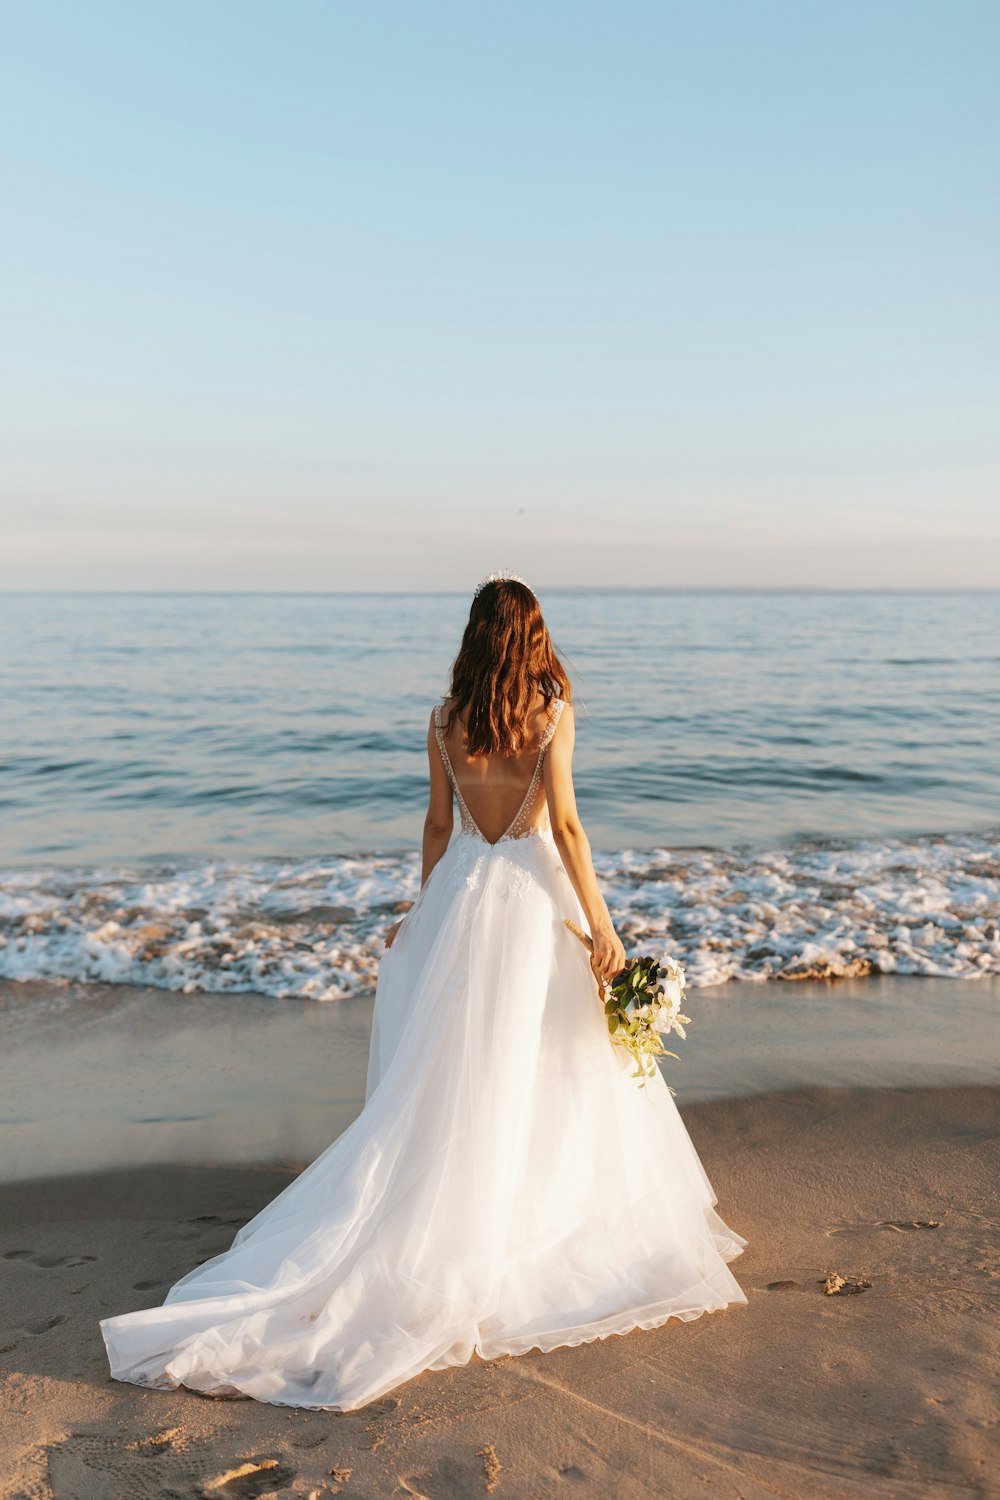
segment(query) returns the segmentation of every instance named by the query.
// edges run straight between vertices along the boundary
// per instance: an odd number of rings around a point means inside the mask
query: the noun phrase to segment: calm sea
[[[333,999],[369,985],[392,907],[415,894],[426,789],[426,724],[431,704],[442,695],[468,610],[468,595],[6,595],[0,685],[0,975],[128,980],[186,989],[244,989]],[[547,622],[575,686],[577,798],[613,908],[630,940],[667,941],[701,984],[736,975],[894,971],[972,975],[1000,971],[1000,594],[739,594],[542,591]]]

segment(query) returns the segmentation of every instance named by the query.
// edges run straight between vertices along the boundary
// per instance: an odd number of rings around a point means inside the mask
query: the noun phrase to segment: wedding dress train
[[[638,1087],[628,1055],[610,1042],[587,952],[563,924],[567,917],[588,928],[547,823],[541,764],[563,704],[556,700],[522,809],[500,841],[488,842],[467,811],[436,716],[438,743],[457,798],[463,826],[428,878],[379,968],[364,1110],[339,1138],[237,1234],[230,1249],[196,1268],[170,1288],[163,1306],[102,1320],[112,1376],[142,1385],[243,1393],[267,1402],[342,1411],[361,1407],[419,1373],[482,1358],[575,1344],[747,1302],[728,1265],[748,1243],[715,1212],[716,1196],[662,1076]]]

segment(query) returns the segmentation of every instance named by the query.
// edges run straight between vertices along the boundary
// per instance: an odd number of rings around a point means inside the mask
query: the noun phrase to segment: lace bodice
[[[442,704],[435,705],[434,713],[435,734],[441,755],[458,803],[463,833],[471,835],[491,845],[525,836],[535,831],[532,825],[542,773],[545,752],[555,732],[565,701],[555,698],[550,705],[548,722],[543,732],[533,773],[520,807],[511,823],[498,840],[487,840],[467,807],[446,747],[442,723]]]

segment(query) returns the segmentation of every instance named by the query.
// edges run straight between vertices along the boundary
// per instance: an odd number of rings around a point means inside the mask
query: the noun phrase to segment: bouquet
[[[662,1036],[674,1031],[682,1038],[686,1037],[684,1026],[691,1019],[679,1011],[684,996],[685,976],[683,966],[665,954],[660,958],[642,957],[628,959],[623,969],[609,982],[599,978],[598,982],[611,1039],[630,1053],[637,1067],[633,1076],[640,1079],[640,1087],[656,1072],[656,1056],[667,1055],[679,1059],[679,1055],[664,1046]],[[592,952],[592,939],[571,920],[565,918],[565,925]]]

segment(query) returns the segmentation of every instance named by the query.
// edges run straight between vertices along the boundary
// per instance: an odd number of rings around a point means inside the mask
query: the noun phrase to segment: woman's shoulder
[[[573,719],[573,706],[570,700],[555,696],[546,700],[543,695],[539,695],[539,700],[531,711],[529,722],[534,730],[535,742],[545,745],[550,743],[560,723]],[[445,694],[434,703],[430,717],[431,725],[440,733],[450,726],[450,715],[456,701],[452,696]],[[464,716],[459,714],[457,722],[460,729],[464,734]]]
[[[573,711],[571,701],[555,696],[548,705],[548,714],[545,735],[546,743],[550,742],[561,724],[569,721],[572,717]]]

